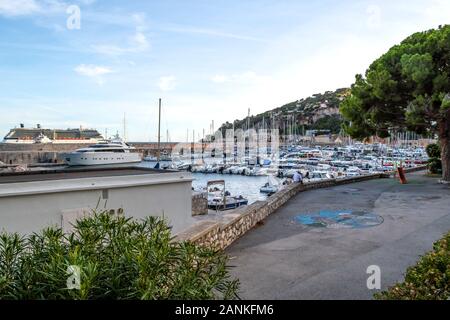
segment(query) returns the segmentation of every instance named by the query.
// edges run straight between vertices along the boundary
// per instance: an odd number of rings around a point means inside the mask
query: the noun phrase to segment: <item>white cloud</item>
[[[128,46],[120,46],[113,44],[102,44],[93,46],[94,51],[100,54],[108,55],[117,56],[129,53],[138,53],[146,51],[150,48],[150,44],[145,34],[146,27],[145,18],[145,14],[133,14],[131,17],[135,26],[135,34],[128,39]]]
[[[101,77],[105,75],[114,72],[108,67],[93,65],[88,65],[82,64],[80,65],[79,65],[74,69],[77,74],[91,78],[93,78],[101,86],[104,82],[103,77]]]
[[[20,16],[42,15],[57,14],[64,13],[67,8],[70,4],[62,0],[0,0],[0,15],[9,17]],[[82,0],[78,3],[88,5],[89,4],[89,0]]]
[[[104,75],[112,72],[111,68],[101,66],[81,64],[75,68],[75,70],[78,74],[90,77],[94,77]]]
[[[450,2],[447,0],[430,0],[424,12],[426,18],[430,23],[436,27],[441,24],[442,25],[450,22]]]
[[[229,77],[226,76],[221,74],[220,74],[213,76],[211,79],[212,82],[217,83],[224,83],[228,81],[229,81]]]
[[[114,45],[102,44],[100,45],[96,45],[92,46],[93,50],[97,53],[105,55],[121,55],[129,51],[128,50],[128,49]]]
[[[10,16],[14,16],[29,15],[40,11],[40,7],[35,0],[0,0],[0,15]]]
[[[381,25],[381,10],[380,6],[376,5],[370,5],[369,7],[368,5],[366,12],[368,16],[367,19],[367,26],[372,29],[378,29]]]
[[[141,32],[138,32],[134,35],[133,40],[136,45],[134,48],[135,50],[142,51],[146,50],[149,46],[148,40],[147,39],[145,35]]]
[[[164,29],[165,30],[171,32],[189,34],[193,34],[209,36],[214,37],[224,38],[228,38],[238,40],[243,40],[259,42],[267,42],[267,40],[255,37],[244,35],[225,32],[209,29],[193,27],[185,26],[171,26]]]
[[[138,53],[146,51],[150,46],[149,42],[144,34],[140,32],[135,33],[130,39],[130,46],[126,47],[108,44],[94,45],[93,48],[95,52],[101,54],[105,55],[118,56],[131,53]]]
[[[160,89],[160,90],[165,92],[170,91],[174,89],[176,84],[176,78],[173,76],[164,76],[159,78],[158,86]]]

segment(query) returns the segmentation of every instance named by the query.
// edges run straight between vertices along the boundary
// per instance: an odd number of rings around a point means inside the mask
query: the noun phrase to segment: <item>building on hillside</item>
[[[20,127],[11,129],[3,139],[3,143],[17,143],[22,144],[45,143],[96,143],[104,138],[97,130],[80,128],[74,129],[44,129],[39,124],[34,128],[27,128],[21,123]]]

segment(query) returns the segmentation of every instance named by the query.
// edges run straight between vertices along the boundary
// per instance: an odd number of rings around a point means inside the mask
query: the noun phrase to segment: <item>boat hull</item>
[[[271,187],[261,187],[260,189],[260,193],[268,194],[272,194],[277,192],[278,190],[277,188]]]
[[[238,200],[224,204],[220,202],[209,202],[208,204],[208,208],[212,210],[221,211],[235,209],[239,207],[244,206],[248,204],[248,200],[246,199],[241,199],[243,200]]]
[[[64,156],[65,163],[70,166],[85,166],[104,165],[117,164],[132,163],[136,163],[141,162],[141,158],[140,154],[136,153],[114,153],[108,152],[78,153],[69,153]]]

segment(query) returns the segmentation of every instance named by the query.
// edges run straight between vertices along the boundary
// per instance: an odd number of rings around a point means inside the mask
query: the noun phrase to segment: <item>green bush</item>
[[[430,173],[435,174],[442,174],[442,162],[440,159],[436,158],[430,158],[428,161],[428,169]]]
[[[73,233],[66,235],[58,228],[48,228],[39,233],[24,237],[14,234],[0,233],[0,299],[230,299],[237,298],[239,282],[229,276],[228,257],[222,253],[186,242],[174,242],[169,228],[163,220],[153,217],[140,221],[131,220],[122,216],[112,216],[104,212],[76,221]],[[69,266],[77,266],[80,271],[80,289],[69,289],[67,285]]]
[[[437,144],[430,144],[426,147],[426,151],[429,158],[440,158],[441,154],[440,146]]]
[[[435,174],[442,174],[442,162],[440,158],[441,154],[440,146],[437,144],[430,144],[426,147],[426,151],[427,153],[429,158],[428,163],[428,169],[430,173]]]
[[[375,299],[390,300],[445,300],[450,298],[450,232],[444,238],[434,244],[433,250],[421,258],[415,266],[408,268],[404,283],[398,283],[384,292],[375,295]]]

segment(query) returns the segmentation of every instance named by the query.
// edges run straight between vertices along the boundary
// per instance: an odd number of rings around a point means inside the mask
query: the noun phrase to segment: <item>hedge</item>
[[[225,254],[189,243],[172,241],[171,231],[166,222],[158,218],[152,217],[139,221],[102,212],[80,220],[75,223],[73,233],[65,234],[60,228],[52,227],[28,236],[22,236],[16,233],[0,233],[0,299],[232,299],[237,298],[239,283],[237,279],[232,279],[229,272],[228,258]],[[79,281],[74,280],[75,288],[67,281],[72,280],[76,269]]]
[[[404,282],[396,284],[386,291],[375,295],[375,299],[386,300],[446,300],[450,298],[450,232],[445,237],[435,243],[432,251],[421,257],[416,265],[408,268],[406,274]]]

